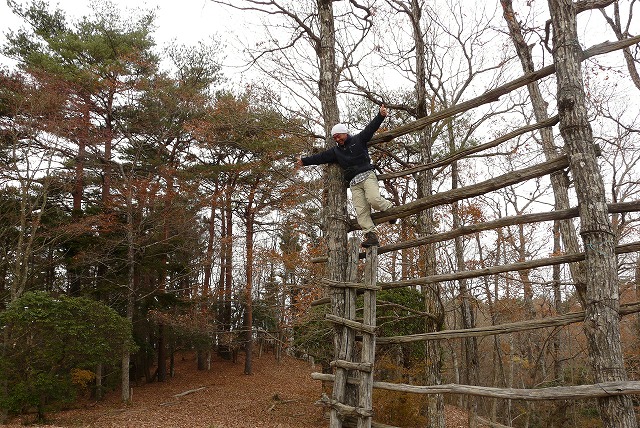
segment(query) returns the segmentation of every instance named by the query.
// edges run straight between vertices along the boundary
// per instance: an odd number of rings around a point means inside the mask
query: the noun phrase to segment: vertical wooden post
[[[348,287],[336,287],[332,293],[332,301],[333,314],[350,320],[354,320],[356,316],[356,290]],[[352,361],[355,338],[355,330],[346,326],[336,324],[334,343],[336,360]],[[347,379],[349,374],[347,369],[335,366],[335,379],[333,387],[332,398],[334,402],[356,405],[348,402],[350,396],[353,402],[353,395],[348,393]],[[348,273],[352,276],[357,275],[358,251],[357,241],[350,240],[350,257]],[[336,408],[332,407],[330,411],[330,428],[342,428],[343,422],[342,416]],[[353,280],[356,278],[348,278]],[[344,307],[340,307],[342,303]]]
[[[372,410],[372,399],[375,353],[375,333],[371,333],[363,331],[362,351],[361,362],[372,366],[370,371],[360,371],[360,379],[358,399],[358,407],[365,410]],[[363,324],[376,327],[376,304],[377,292],[375,289],[377,282],[377,275],[378,259],[377,246],[373,246],[368,248],[366,252],[366,262],[364,276],[364,285],[372,288],[364,290]],[[358,418],[357,428],[371,428],[372,417],[363,415]]]

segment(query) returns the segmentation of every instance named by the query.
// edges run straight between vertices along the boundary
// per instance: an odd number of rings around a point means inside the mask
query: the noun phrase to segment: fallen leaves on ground
[[[103,401],[88,403],[79,408],[50,414],[48,427],[85,427],[100,428],[123,427],[149,428],[153,427],[198,428],[327,428],[328,424],[323,408],[315,404],[322,394],[322,383],[311,379],[309,374],[320,369],[288,355],[278,363],[272,353],[253,358],[253,375],[244,375],[244,363],[241,359],[236,363],[217,358],[213,358],[210,371],[198,371],[195,356],[189,353],[176,358],[175,376],[164,382],[154,382],[133,388],[132,402],[126,406],[120,402],[119,391],[111,391]],[[447,406],[446,414],[447,428],[462,428],[467,426],[466,414],[455,407]],[[23,426],[27,418],[15,418],[7,428]]]

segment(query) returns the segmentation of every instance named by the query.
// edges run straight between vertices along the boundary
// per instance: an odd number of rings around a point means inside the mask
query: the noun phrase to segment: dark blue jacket
[[[317,165],[331,163],[338,163],[343,170],[344,178],[347,185],[356,174],[376,168],[371,163],[371,159],[368,150],[367,145],[384,120],[384,116],[379,114],[358,134],[348,136],[343,146],[337,144],[333,147],[324,151],[308,157],[303,157],[302,161],[304,165]]]

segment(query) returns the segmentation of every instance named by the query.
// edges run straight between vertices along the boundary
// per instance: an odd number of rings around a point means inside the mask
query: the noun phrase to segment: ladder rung
[[[381,286],[371,285],[367,285],[363,283],[345,282],[331,280],[326,278],[321,280],[321,284],[322,283],[330,287],[337,288],[349,288],[369,290],[377,291],[381,290]]]
[[[329,382],[334,382],[335,378],[335,375],[315,372],[311,374],[312,379],[317,380]],[[359,385],[361,384],[361,380],[360,378],[352,377],[347,377],[347,383],[351,385]]]
[[[355,321],[344,318],[331,314],[326,314],[326,319],[334,323],[343,325],[357,330],[371,334],[375,334],[376,330],[374,326],[364,324],[360,322]]]
[[[344,360],[336,360],[330,362],[330,366],[342,368],[350,370],[356,370],[366,372],[371,372],[373,367],[373,363],[352,362]]]
[[[332,407],[334,409],[339,413],[344,416],[363,417],[373,417],[373,410],[350,406],[329,398],[326,394],[322,394],[322,398],[316,403],[318,404]]]

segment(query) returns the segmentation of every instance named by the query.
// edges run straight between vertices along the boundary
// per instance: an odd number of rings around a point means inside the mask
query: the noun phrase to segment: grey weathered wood
[[[415,121],[395,128],[386,132],[380,133],[373,137],[369,144],[373,145],[392,140],[397,137],[421,130],[428,125],[474,108],[486,104],[496,101],[502,96],[514,90],[522,87],[530,83],[551,75],[556,71],[556,66],[552,64],[532,73],[528,73],[518,78],[474,98]],[[620,41],[614,42],[607,42],[593,46],[582,52],[582,61],[588,58],[622,49],[640,42],[640,35]]]
[[[531,50],[524,36],[518,16],[513,9],[512,0],[501,0],[504,18],[507,23],[512,40],[525,73],[535,71],[535,65]],[[554,205],[555,210],[563,210],[571,207],[569,192],[570,181],[560,174],[551,174],[550,181],[553,189]],[[539,123],[548,117],[548,110],[549,104],[545,99],[540,88],[539,82],[535,81],[527,86],[535,118]],[[572,221],[559,221],[559,230],[562,242],[566,253],[572,254],[581,251],[576,230]],[[543,127],[540,131],[540,141],[546,160],[558,157],[562,149],[556,146],[552,129]],[[569,268],[579,299],[584,303],[585,274],[583,263],[570,263]]]
[[[501,273],[530,269],[553,265],[580,261],[585,259],[585,253],[566,255],[534,260],[526,262],[521,262],[505,265],[495,266],[481,269],[434,275],[426,277],[412,279],[392,282],[382,282],[378,284],[384,289],[388,289],[419,285],[426,285],[439,282],[473,278]],[[640,242],[626,244],[615,247],[615,253],[619,254],[640,251]]]
[[[321,398],[317,403],[330,407],[338,412],[342,416],[365,417],[371,417],[373,412],[369,410],[347,405],[333,399],[330,399],[326,394],[322,394]]]
[[[369,285],[362,283],[348,282],[334,281],[324,278],[320,282],[325,285],[329,287],[336,288],[344,287],[345,288],[362,289],[379,290],[381,287],[374,285]]]
[[[489,142],[458,151],[442,159],[422,165],[418,165],[414,167],[391,173],[381,174],[377,176],[378,180],[383,180],[402,177],[410,175],[430,169],[433,169],[448,165],[455,161],[471,155],[497,146],[516,137],[529,132],[543,128],[552,127],[558,123],[558,117],[554,116],[538,123],[522,127],[515,130]]]
[[[325,373],[314,372],[312,373],[311,374],[311,378],[315,380],[317,380],[329,382],[333,382],[335,378],[335,376],[331,374]],[[347,378],[347,382],[350,384],[355,385],[360,385],[361,381],[362,380],[353,376],[351,376]]]
[[[371,372],[374,366],[370,363],[356,362],[341,360],[330,361],[330,366],[335,367],[339,367],[344,368],[350,370],[362,371],[367,372]],[[347,380],[348,384],[349,382],[348,378]]]
[[[330,314],[326,314],[326,319],[336,324],[348,327],[355,330],[361,331],[367,333],[375,333],[375,328],[357,321],[352,320]],[[340,359],[346,359],[345,357]]]
[[[578,14],[588,10],[596,9],[600,8],[604,8],[614,3],[617,0],[579,0],[574,3],[575,5],[576,14]]]
[[[535,389],[519,389],[484,387],[480,386],[451,384],[434,386],[418,386],[380,382],[375,382],[374,387],[380,389],[423,394],[450,393],[496,398],[531,400],[537,401],[542,400],[557,400],[582,399],[628,395],[640,393],[640,381],[628,381],[624,382],[607,382],[590,385],[582,385],[562,387],[554,387]]]
[[[356,289],[342,287],[333,289],[332,296],[339,296],[332,301],[333,314],[327,316],[353,323],[356,316]],[[335,346],[335,360],[351,361],[353,357],[355,340],[355,330],[344,323],[336,323],[334,342]],[[332,400],[346,405],[355,404],[355,389],[346,381],[350,374],[346,368],[335,367],[335,374],[337,381],[333,383]],[[349,277],[344,281],[333,281],[336,282],[355,282],[357,274],[358,252],[358,244],[356,239],[349,239],[349,256],[347,262]],[[337,409],[332,407],[330,413],[330,428],[341,428],[343,421]]]
[[[578,207],[561,210],[557,210],[543,213],[537,213],[514,216],[509,216],[486,222],[462,226],[457,229],[424,237],[393,244],[386,245],[379,248],[379,254],[439,242],[452,239],[459,236],[474,234],[478,232],[491,230],[514,225],[525,224],[547,221],[563,220],[578,217]],[[608,213],[616,213],[635,212],[640,211],[640,200],[629,202],[608,204]],[[359,256],[364,257],[363,252]],[[316,260],[320,261],[320,257]]]
[[[593,398],[636,394],[640,393],[640,381],[607,382],[585,385],[577,385],[561,387],[552,387],[532,389],[497,388],[491,387],[453,384],[426,386],[420,386],[377,381],[373,383],[373,388],[387,390],[420,394],[460,394],[493,398],[528,400],[536,401],[548,400],[588,399]],[[334,375],[324,374],[320,380],[331,382]]]
[[[494,178],[478,183],[460,188],[434,194],[411,202],[398,207],[393,207],[385,211],[372,214],[372,218],[375,224],[383,223],[395,218],[402,218],[418,213],[423,210],[440,205],[449,204],[460,200],[477,196],[531,179],[541,177],[566,168],[569,164],[568,158],[564,155],[555,159],[526,168],[519,170],[510,172]],[[350,219],[350,230],[356,230],[361,228],[355,219]]]
[[[424,237],[386,245],[382,246],[378,248],[378,254],[382,254],[390,252],[443,241],[452,239],[459,236],[474,234],[478,232],[496,229],[497,228],[521,224],[568,219],[578,217],[578,207],[548,212],[505,217],[490,221],[462,226],[457,229],[431,235]],[[640,201],[633,201],[621,203],[612,203],[607,205],[609,214],[616,213],[636,212],[640,210]],[[323,263],[327,261],[327,257],[323,256],[311,259],[311,263]],[[364,259],[365,253],[360,253],[359,257]]]
[[[334,375],[316,372],[311,374],[311,377],[316,380],[319,380],[325,382],[333,382],[335,377]],[[399,427],[391,426],[371,420],[371,428],[397,428]],[[360,385],[361,381],[359,378],[349,377],[347,380],[348,383],[352,385]],[[358,425],[350,421],[344,421],[342,426],[349,427],[355,427]],[[326,405],[328,403],[326,401],[320,400],[320,404]]]
[[[580,216],[580,232],[585,250],[585,313],[584,330],[587,341],[588,355],[596,382],[624,382],[628,380],[623,357],[618,311],[619,305],[618,267],[615,252],[615,237],[610,219],[607,214],[605,185],[598,165],[593,136],[586,104],[586,97],[581,67],[582,51],[579,41],[575,6],[572,0],[548,0],[553,30],[553,57],[556,65],[557,107],[560,120],[559,128],[569,159]],[[631,396],[604,394],[597,401],[603,428],[634,428],[638,425]]]
[[[562,326],[584,321],[585,311],[577,311],[553,317],[531,320],[467,329],[451,330],[402,336],[378,337],[376,343],[381,344],[406,343],[430,340],[451,339],[469,337],[478,337],[519,332],[536,329]],[[622,316],[640,312],[640,302],[627,304],[621,305],[619,314]]]
[[[340,258],[341,246],[340,241],[346,241],[340,238],[345,235],[343,230],[338,230],[330,225],[327,237],[329,249],[329,255],[328,259],[329,263],[331,279],[335,281],[342,281],[343,279],[345,270]],[[356,300],[351,298],[355,296],[355,289],[348,288],[344,292],[344,306],[341,305],[340,292],[335,292],[331,295],[337,296],[333,303],[333,307],[339,309],[333,313],[339,318],[342,314],[345,320],[349,320],[352,316],[351,311],[355,317],[355,305],[350,304]],[[348,328],[341,328],[342,334],[336,335],[336,353],[340,355],[352,353],[353,346],[352,329]],[[341,418],[337,417],[337,413],[332,411],[331,418],[331,428],[340,428],[342,425]],[[481,104],[491,101],[492,95],[496,98],[500,96],[496,91],[491,91],[483,95],[484,100]],[[597,51],[601,52],[608,49],[612,49],[612,46],[617,44],[611,44],[608,46],[602,46],[597,49],[590,51],[589,55],[593,54]],[[333,215],[336,221],[331,223],[336,223],[340,221],[339,217],[339,208],[332,211],[331,215]],[[330,198],[329,205],[333,207],[340,206],[339,200]],[[330,9],[330,1],[319,1],[319,5],[329,6],[325,9]],[[337,406],[346,406],[334,399],[332,404],[333,409]],[[330,188],[328,193],[331,195],[341,194],[341,192],[331,190],[337,190],[334,188]],[[348,378],[345,373],[342,373],[345,381],[340,383],[346,386]],[[416,208],[417,212],[424,209],[416,205],[412,208]],[[620,44],[630,45],[629,39]],[[465,102],[455,107],[464,106]],[[455,112],[449,111],[450,115],[455,114]],[[438,120],[435,116],[431,116],[432,119]],[[485,193],[491,190],[485,190],[480,193]],[[511,88],[504,93],[506,93],[515,88]],[[338,174],[332,174],[334,179]],[[532,76],[525,76],[526,80]],[[449,203],[445,201],[437,203]],[[386,221],[386,219],[380,219],[380,221]],[[334,387],[334,398],[336,389]],[[331,61],[324,61],[325,64]],[[472,106],[467,106],[467,108],[472,108]],[[410,211],[407,215],[412,215]],[[333,234],[331,229],[335,229]],[[356,414],[360,414],[356,409]],[[534,80],[541,77],[537,76]],[[333,181],[337,183],[337,180],[331,180]],[[502,89],[506,89],[503,85]],[[376,308],[374,303],[373,308]],[[366,416],[370,418],[371,415]],[[325,50],[319,49],[324,52]],[[351,297],[346,297],[350,295]]]
[[[524,269],[530,269],[580,261],[585,259],[585,253],[566,255],[504,265],[490,267],[477,270],[472,270],[461,272],[454,272],[445,274],[441,274],[407,280],[383,283],[379,283],[382,289],[387,289],[398,288],[417,285],[427,285],[444,281],[452,281],[461,278],[472,278]],[[622,254],[640,251],[640,241],[628,244],[620,245],[615,248],[615,254]],[[323,298],[310,303],[313,306],[329,303],[329,298]]]
[[[368,335],[363,335],[361,357],[361,363],[367,365],[374,366],[375,358],[376,338],[375,334],[376,324],[376,303],[377,291],[371,287],[376,286],[377,280],[378,262],[377,245],[366,249],[366,261],[364,275],[364,283],[370,288],[364,291],[363,302],[363,324],[367,326],[373,330],[374,334]],[[365,409],[373,409],[372,399],[373,383],[373,370],[369,371],[362,371],[358,374],[361,381],[359,386],[358,403],[359,407]],[[359,418],[357,424],[357,428],[371,428],[372,418],[369,416]]]

